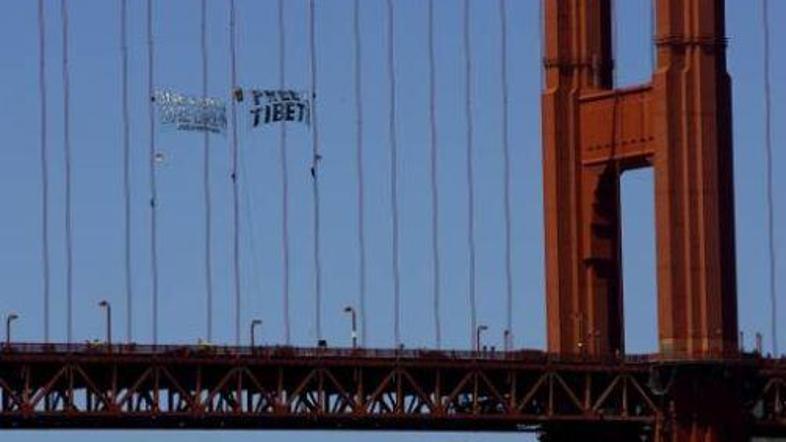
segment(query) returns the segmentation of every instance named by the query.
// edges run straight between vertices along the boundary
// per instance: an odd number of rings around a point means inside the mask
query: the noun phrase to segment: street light
[[[505,329],[503,333],[503,341],[504,349],[506,352],[510,350],[512,346],[510,345],[511,343],[511,333],[509,329]]]
[[[98,306],[106,309],[106,325],[107,329],[106,330],[107,344],[110,349],[112,344],[111,331],[111,306],[109,302],[105,300],[101,300],[98,304]]]
[[[15,313],[10,313],[7,318],[6,323],[6,345],[10,347],[11,339],[11,325],[12,321],[16,320],[20,317]]]
[[[348,306],[344,308],[344,312],[351,314],[351,329],[352,347],[353,349],[357,348],[357,333],[356,314],[355,310],[352,306]]]
[[[261,326],[262,322],[263,321],[259,319],[255,319],[251,321],[250,330],[250,344],[252,348],[252,350],[255,346],[255,330],[257,326]]]
[[[488,330],[488,327],[485,325],[479,325],[476,330],[476,351],[480,353],[481,345],[481,333],[484,331]]]

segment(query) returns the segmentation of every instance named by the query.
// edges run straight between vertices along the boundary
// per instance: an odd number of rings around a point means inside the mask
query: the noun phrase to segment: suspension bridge
[[[7,428],[300,429],[498,431],[541,433],[543,440],[742,441],[753,437],[786,436],[786,359],[778,357],[769,1],[762,0],[767,243],[771,355],[766,355],[759,334],[755,348],[746,350],[738,319],[731,95],[733,81],[727,73],[726,4],[721,0],[653,0],[650,22],[652,73],[646,82],[621,88],[614,68],[619,39],[612,0],[530,2],[541,45],[541,131],[545,262],[546,350],[517,345],[515,182],[514,94],[511,1],[423,1],[413,14],[426,31],[418,40],[423,62],[415,68],[396,42],[411,37],[411,21],[397,22],[405,2],[344,2],[345,16],[321,15],[345,24],[347,38],[319,39],[319,8],[331,2],[277,0],[266,16],[275,29],[275,72],[262,81],[243,68],[248,53],[236,1],[196,1],[196,38],[190,44],[197,59],[193,98],[172,92],[172,76],[161,66],[162,28],[172,16],[158,17],[161,2],[116,1],[115,16],[100,19],[117,32],[118,77],[109,79],[116,91],[119,173],[122,254],[112,262],[122,280],[123,295],[92,305],[104,321],[101,339],[79,339],[80,303],[75,284],[79,260],[74,199],[79,199],[73,125],[83,107],[72,102],[72,73],[84,59],[73,57],[73,1],[39,2],[29,27],[37,29],[38,167],[40,174],[40,311],[19,311],[5,316],[6,339],[0,351],[0,426]],[[636,355],[626,349],[623,301],[621,175],[642,167],[654,171],[658,352]],[[324,326],[330,295],[326,275],[328,245],[353,262],[355,292],[340,312],[352,328],[348,346],[336,346]],[[252,314],[248,280],[264,275],[252,225],[276,217],[279,235],[265,245],[275,249],[277,290],[254,291],[280,310],[266,323]],[[175,183],[161,171],[176,162],[178,153],[164,145],[188,136],[193,181],[199,222],[168,209]],[[275,213],[255,221],[249,144],[269,146]],[[412,138],[400,128],[412,106],[411,91],[423,103],[419,150],[422,183],[414,184],[402,162]],[[180,258],[196,265],[201,294],[167,304],[172,287],[161,283]],[[478,224],[489,207],[494,207],[497,295],[491,300],[479,281],[490,267],[482,262],[489,237]],[[190,320],[182,303],[200,303],[200,343],[185,344],[162,338],[169,323]],[[412,210],[405,189],[422,194],[419,234],[409,239],[424,246],[415,267],[406,261],[405,225]],[[201,253],[195,258],[166,248],[161,226],[198,232]],[[324,65],[338,69],[347,86],[338,92],[345,114],[325,106]],[[407,276],[422,266],[432,272],[426,296],[407,297]],[[468,345],[455,351],[445,332],[459,310]],[[408,343],[409,315],[427,324],[429,346]],[[504,319],[499,347],[482,312],[490,302]],[[472,21],[492,18],[498,38],[492,45],[479,40]],[[390,276],[390,299],[377,311],[373,291],[380,274]],[[440,70],[447,19],[457,55],[452,65]],[[342,119],[355,124],[339,143],[328,143],[329,123]],[[14,326],[24,321],[40,327],[40,339],[15,340]],[[321,56],[328,41],[348,45],[349,61]],[[392,330],[392,342],[376,349],[369,334],[382,325]],[[492,143],[498,160],[493,173],[482,172],[479,160]],[[332,173],[352,176],[334,195],[325,190]],[[330,239],[339,224],[348,224],[354,246]],[[491,71],[494,96],[477,94],[478,79]],[[455,205],[455,183],[445,185],[443,174],[450,170],[466,191]],[[443,131],[445,113],[461,116],[460,130]],[[489,107],[498,133],[491,137],[479,111]],[[295,76],[291,72],[294,43],[305,48]],[[418,90],[403,81],[408,68],[417,69]],[[52,67],[57,67],[60,94],[52,97]],[[52,103],[60,106],[57,135],[52,128]],[[382,240],[390,250],[383,256],[371,249]],[[49,56],[52,42],[60,43],[57,63]],[[337,150],[354,161],[336,166]],[[280,327],[280,342],[274,340],[269,321]],[[189,110],[203,119],[181,124]],[[451,293],[460,278],[465,299]],[[368,28],[380,35],[378,41],[367,40]],[[54,168],[64,187],[51,183]],[[455,270],[456,253],[467,262]],[[121,318],[125,334],[112,327]],[[168,115],[180,126],[166,128]],[[338,198],[352,203],[330,207]]]

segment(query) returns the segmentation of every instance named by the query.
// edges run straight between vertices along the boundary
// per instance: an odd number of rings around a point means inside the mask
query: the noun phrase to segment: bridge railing
[[[734,353],[701,357],[687,357],[676,355],[648,354],[595,356],[578,354],[574,355],[555,354],[535,349],[517,349],[509,351],[491,350],[476,351],[460,350],[365,348],[269,346],[229,346],[208,344],[186,345],[158,345],[127,343],[108,345],[102,341],[82,343],[21,343],[1,344],[0,354],[25,354],[36,355],[59,354],[82,354],[86,355],[109,354],[116,356],[128,355],[165,356],[183,357],[194,356],[201,357],[274,359],[307,358],[398,359],[511,361],[542,364],[554,363],[639,364],[644,364],[693,361],[702,362],[756,361],[764,358],[756,353]],[[765,358],[771,362],[786,365],[786,358],[777,359]]]

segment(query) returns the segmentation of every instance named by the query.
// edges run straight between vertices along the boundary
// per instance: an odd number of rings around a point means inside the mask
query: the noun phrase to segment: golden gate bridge
[[[352,347],[329,347],[322,333],[320,174],[322,163],[314,0],[308,0],[306,29],[309,48],[308,92],[288,91],[283,60],[286,54],[284,1],[279,1],[279,94],[270,94],[269,112],[278,112],[281,182],[284,344],[276,346],[255,344],[258,319],[249,324],[250,346],[241,346],[239,114],[249,101],[238,81],[235,1],[229,0],[230,98],[225,122],[229,147],[234,346],[213,344],[211,136],[206,130],[203,139],[207,341],[194,346],[159,344],[156,165],[165,160],[157,146],[157,105],[153,0],[146,2],[150,263],[152,276],[152,344],[132,343],[131,207],[127,1],[120,1],[127,343],[112,339],[112,304],[101,302],[106,315],[106,339],[79,345],[74,338],[68,1],[61,2],[65,179],[66,343],[51,341],[45,2],[39,0],[43,270],[43,343],[14,342],[11,324],[28,316],[6,316],[6,342],[0,351],[0,426],[11,428],[251,428],[539,431],[545,440],[741,441],[756,436],[786,436],[786,361],[764,356],[760,343],[754,352],[745,352],[738,336],[733,194],[731,82],[726,70],[725,6],[722,0],[653,0],[653,38],[656,64],[651,82],[619,89],[614,80],[613,1],[543,0],[543,91],[542,90],[543,177],[548,345],[546,351],[519,349],[512,343],[511,195],[507,110],[502,113],[506,325],[503,349],[481,345],[486,326],[477,320],[473,76],[470,1],[462,2],[470,351],[441,348],[440,305],[442,292],[438,277],[432,291],[436,349],[408,349],[401,343],[400,195],[394,1],[385,2],[394,348],[372,349],[365,345],[367,265],[364,230],[364,139],[359,1],[353,3],[358,232],[359,302],[345,310],[352,317]],[[622,309],[620,175],[630,169],[653,168],[655,187],[659,353],[639,356],[626,353]],[[282,104],[296,101],[303,116],[308,100],[316,347],[296,347],[290,341],[287,125],[305,121]],[[440,273],[433,1],[428,2],[429,151],[432,265]],[[774,269],[769,44],[765,38],[769,263]],[[506,0],[487,3],[499,7],[502,109],[508,109]],[[208,98],[207,1],[201,1],[201,93],[196,102]],[[777,356],[776,320],[772,320],[772,345]]]

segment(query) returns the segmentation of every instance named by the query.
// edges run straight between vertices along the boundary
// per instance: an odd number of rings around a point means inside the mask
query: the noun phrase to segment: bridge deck
[[[648,355],[601,360],[550,355],[539,351],[487,352],[261,347],[23,344],[13,344],[0,350],[0,427],[41,428],[225,428],[374,429],[528,431],[552,425],[612,424],[640,432],[650,432],[658,420],[667,418],[670,381],[684,373],[719,369],[753,373],[745,394],[751,423],[757,433],[786,434],[786,362],[745,355],[731,359],[677,360]]]

